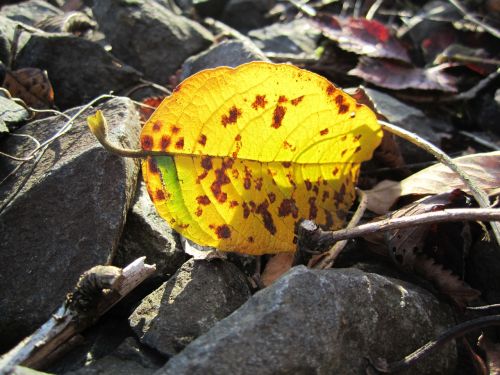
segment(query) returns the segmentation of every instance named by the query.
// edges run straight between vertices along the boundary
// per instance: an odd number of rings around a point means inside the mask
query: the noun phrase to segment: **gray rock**
[[[429,292],[401,281],[352,269],[313,270],[300,266],[293,269],[269,287],[255,294],[249,301],[228,317],[217,324],[206,334],[194,341],[179,354],[171,359],[157,374],[274,374],[365,374],[365,357],[383,357],[389,360],[398,360],[440,333],[454,322],[450,307],[438,302]],[[456,361],[456,344],[450,344],[405,374],[452,374]]]
[[[115,374],[117,375],[126,373],[133,374],[145,375],[154,373],[165,361],[160,361],[157,356],[147,352],[138,344],[135,338],[129,337],[122,342],[112,353],[89,363],[75,371],[65,372],[65,375],[82,375],[103,374],[110,375]]]
[[[214,46],[209,49],[187,59],[183,65],[181,79],[182,80],[202,70],[222,66],[227,66],[234,67],[253,61],[269,61],[265,56],[253,43],[239,40],[234,40],[230,41],[224,41],[219,44]]]
[[[138,0],[134,1],[111,0],[95,2],[93,8],[94,15],[101,29],[106,35],[107,39],[112,46],[112,53],[140,71],[149,79],[162,84],[167,83],[170,75],[174,74],[186,58],[208,47],[212,40],[212,35],[200,25],[184,17],[177,15],[155,2]]]
[[[372,100],[378,111],[386,117],[389,122],[416,134],[437,146],[440,147],[441,141],[440,132],[450,132],[454,129],[450,125],[438,120],[432,119],[427,116],[419,109],[409,106],[390,96],[382,92],[369,88],[364,88],[367,94]],[[413,163],[434,160],[434,157],[427,152],[403,139],[396,137],[396,141],[399,145],[404,159]]]
[[[0,133],[9,131],[8,125],[22,122],[28,119],[29,115],[27,110],[23,107],[11,99],[4,97],[2,93],[0,93]]]
[[[148,296],[142,302],[132,314],[129,319],[131,327],[138,336],[141,342],[164,354],[173,355],[181,350],[194,339],[208,331],[212,326],[235,310],[250,297],[250,292],[244,276],[233,264],[221,260],[205,261],[196,261],[192,259],[183,265],[179,271],[167,282]]]
[[[19,23],[8,18],[2,15],[0,11],[0,59],[7,67],[10,62],[12,49],[12,45],[14,38],[16,27]],[[21,33],[17,42],[17,50],[21,49],[24,44],[29,38],[28,33]]]
[[[18,3],[3,6],[0,11],[1,14],[13,20],[24,23],[28,25],[33,26],[41,20],[49,16],[62,15],[63,11],[43,0],[29,0]]]
[[[184,252],[180,243],[179,236],[157,212],[148,195],[145,184],[141,181],[138,188],[133,205],[127,216],[127,219],[117,254],[113,262],[116,265],[122,267],[128,264],[140,256],[146,256],[146,262],[149,264],[156,264],[157,272],[162,275],[172,275],[188,258]]]
[[[284,53],[302,55],[309,57],[314,55],[318,41],[321,36],[321,32],[316,28],[312,27],[311,23],[306,19],[297,19],[287,23],[277,23],[263,28],[250,31],[248,35],[259,48],[265,52]]]
[[[104,150],[87,128],[86,118],[94,110],[81,114],[67,133],[52,142],[37,164],[29,162],[0,186],[0,252],[4,261],[0,263],[0,330],[2,337],[0,349],[4,349],[32,331],[45,321],[53,310],[62,303],[66,292],[73,288],[81,273],[95,265],[107,262],[116,250],[125,220],[125,215],[131,203],[139,170],[136,161],[119,157]],[[116,98],[100,106],[109,122],[111,140],[125,147],[137,148],[140,129],[139,119],[133,103],[127,98]],[[63,115],[29,123],[19,130],[19,134],[29,134],[42,142],[53,136],[67,122]],[[0,142],[0,150],[15,155],[26,155],[35,147],[32,140],[22,137],[7,137]],[[0,181],[18,164],[3,157],[0,161]],[[19,193],[10,199],[18,188]]]
[[[23,67],[35,67],[47,70],[49,78],[53,86],[56,105],[65,109],[85,103],[101,94],[112,92],[118,93],[137,84],[140,77],[140,73],[116,59],[96,43],[70,35],[43,33],[34,33],[16,58],[15,69]]]
[[[276,1],[274,0],[229,0],[222,15],[222,21],[228,25],[240,31],[245,33],[250,30],[260,28],[270,23],[270,20],[266,19],[266,15],[271,8],[275,5]]]

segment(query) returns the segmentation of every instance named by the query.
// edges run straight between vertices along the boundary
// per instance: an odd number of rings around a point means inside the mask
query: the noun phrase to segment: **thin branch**
[[[145,256],[136,260],[123,269],[110,266],[96,266],[82,275],[74,292],[68,294],[67,299],[48,321],[44,324],[32,335],[25,339],[9,352],[0,357],[0,374],[10,373],[16,365],[22,365],[34,368],[39,368],[46,364],[47,360],[54,351],[69,340],[77,333],[88,327],[145,279],[153,274],[156,269],[154,265],[149,265],[144,263]],[[86,309],[82,309],[83,305]]]
[[[488,196],[479,186],[475,180],[464,172],[452,159],[436,146],[415,134],[384,121],[378,120],[383,129],[400,137],[409,141],[415,145],[423,149],[431,154],[440,162],[448,167],[455,172],[469,189],[471,193],[481,207],[486,208],[490,207],[490,204]],[[491,223],[492,230],[499,245],[500,243],[500,227],[498,223]]]
[[[371,20],[374,16],[382,4],[384,0],[376,0],[369,9],[367,13],[365,18],[368,20]]]
[[[374,361],[370,361],[372,366],[380,373],[393,373],[402,371],[407,369],[417,362],[435,352],[451,340],[461,337],[470,332],[483,328],[495,325],[500,325],[500,315],[494,315],[476,319],[459,324],[446,331],[437,338],[431,341],[407,356],[402,360],[389,363],[384,359],[380,358]]]
[[[323,269],[331,268],[335,260],[343,249],[347,243],[347,240],[342,240],[337,242],[327,251],[317,256],[312,258],[308,265],[308,267],[312,268]],[[368,200],[367,194],[363,191],[359,189],[356,189],[358,195],[359,203],[358,208],[349,222],[346,229],[350,229],[356,227],[366,211]]]
[[[322,249],[332,246],[335,242],[358,237],[377,232],[381,232],[410,227],[417,225],[438,223],[442,222],[463,221],[467,220],[474,221],[500,221],[500,208],[486,208],[472,209],[449,209],[421,214],[396,218],[391,218],[365,224],[349,229],[344,229],[336,231],[324,231],[313,223],[307,220],[303,222],[305,229],[301,225],[303,240],[308,247],[313,250]]]
[[[495,37],[500,39],[500,32],[496,29],[475,17],[472,13],[463,6],[456,0],[448,0],[451,4],[461,12],[465,19],[467,19],[472,22],[479,26],[489,33]]]

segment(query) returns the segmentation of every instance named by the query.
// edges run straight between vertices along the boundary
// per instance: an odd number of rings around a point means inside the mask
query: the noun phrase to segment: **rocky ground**
[[[455,154],[498,150],[500,99],[497,80],[487,83],[481,94],[460,100],[441,99],[466,92],[489,75],[462,74],[460,81],[441,76],[393,87],[387,76],[377,83],[363,68],[354,51],[343,51],[327,33],[288,1],[256,0],[168,1],[119,0],[99,1],[32,0],[4,5],[0,10],[0,63],[5,87],[33,108],[58,108],[62,114],[37,114],[4,95],[0,97],[0,152],[27,158],[39,142],[41,150],[27,162],[0,156],[0,352],[5,352],[44,323],[87,268],[106,263],[123,266],[143,255],[158,268],[156,274],[105,315],[95,326],[83,333],[79,344],[50,364],[44,372],[66,374],[363,374],[370,358],[400,359],[462,319],[462,312],[428,282],[402,272],[386,257],[371,252],[369,243],[352,241],[333,269],[320,270],[297,266],[261,291],[250,281],[256,266],[255,258],[232,254],[225,259],[194,260],[184,252],[181,239],[156,212],[148,196],[136,161],[107,153],[88,130],[85,118],[101,108],[108,120],[111,140],[127,148],[138,148],[142,119],[134,101],[165,94],[158,86],[168,90],[197,71],[222,65],[235,66],[255,60],[293,63],[315,71],[346,88],[365,84],[368,95],[389,121],[414,132]],[[459,265],[470,278],[465,280],[483,294],[476,304],[500,303],[500,248],[473,235]],[[475,363],[463,341],[456,340],[405,373],[412,374],[471,374]],[[368,187],[388,176],[402,178],[405,173],[371,164],[359,182]],[[414,170],[432,158],[418,149],[399,141],[405,163]],[[357,6],[346,1],[343,7],[335,2],[317,7],[335,14],[353,15]],[[82,108],[91,100],[110,91],[117,96],[92,108]],[[408,11],[416,14],[426,1],[408,1]],[[498,57],[499,44],[491,44],[492,58]],[[447,15],[462,18],[447,7]],[[68,127],[68,116],[77,115],[73,122]],[[374,2],[367,1],[363,9],[370,9]],[[23,82],[22,68],[30,78]],[[468,139],[461,131],[477,135]],[[394,16],[381,14],[383,21]]]

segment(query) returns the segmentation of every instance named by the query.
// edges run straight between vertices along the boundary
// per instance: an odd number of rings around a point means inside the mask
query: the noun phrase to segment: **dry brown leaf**
[[[396,90],[410,89],[425,90],[434,90],[453,93],[458,91],[456,86],[457,80],[454,76],[447,74],[444,70],[452,66],[451,62],[428,68],[419,68],[407,65],[399,64],[389,60],[375,59],[365,57],[360,59],[358,65],[348,73],[380,87]]]
[[[449,270],[444,269],[442,265],[438,264],[432,259],[424,255],[417,255],[414,260],[414,266],[415,272],[427,280],[431,281],[437,288],[440,292],[449,297],[460,307],[465,307],[470,302],[478,298],[481,293],[477,290],[472,288]]]
[[[2,86],[8,90],[13,97],[20,98],[29,106],[38,109],[44,109],[52,107],[54,100],[54,92],[46,71],[36,68],[22,68],[14,71],[7,70],[5,76]]]
[[[460,178],[451,170],[442,164],[437,164],[418,172],[400,182],[385,180],[381,182],[372,189],[366,191],[368,202],[367,208],[372,211],[378,214],[386,214],[399,197],[412,194],[421,195],[437,194],[455,189],[468,190]],[[488,195],[492,196],[500,193],[500,151],[470,155],[454,159],[455,163],[461,168],[470,176],[476,180],[478,184]]]
[[[294,258],[294,253],[279,253],[270,258],[266,265],[264,270],[261,276],[261,281],[263,285],[267,287],[289,270],[292,266]]]
[[[386,239],[390,254],[393,261],[407,271],[413,271],[415,257],[424,250],[423,248],[431,225],[416,225],[411,227],[399,229],[387,232]],[[423,198],[391,213],[390,217],[393,218],[416,215],[441,210],[455,206],[465,202],[465,197],[462,191],[458,190]]]

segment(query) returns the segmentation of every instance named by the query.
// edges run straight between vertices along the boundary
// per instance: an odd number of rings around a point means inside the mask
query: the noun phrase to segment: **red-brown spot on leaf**
[[[291,162],[282,162],[283,167],[288,168],[291,166]]]
[[[258,178],[254,181],[255,183],[255,189],[258,191],[260,191],[262,187],[263,183],[263,179],[262,178]]]
[[[159,172],[159,171],[156,159],[152,158],[153,157],[148,157],[148,169],[150,173],[154,174],[158,174]]]
[[[295,106],[296,106],[303,100],[304,96],[302,96],[304,95],[300,96],[296,98],[291,100],[291,104]]]
[[[210,200],[208,196],[206,195],[201,195],[203,196],[198,196],[196,199],[198,204],[204,205],[208,205],[210,204]]]
[[[288,101],[288,100],[284,95],[280,95],[282,96],[279,96],[278,101],[278,103],[284,103]]]
[[[238,206],[239,204],[236,200],[232,200],[229,204],[230,208],[233,208]]]
[[[163,125],[161,121],[162,120],[156,120],[155,123],[154,123],[152,128],[153,132],[159,132],[161,129]]]
[[[307,179],[305,180],[304,181],[306,188],[308,191],[311,190],[312,186],[312,184],[310,180]]]
[[[161,189],[157,189],[155,195],[155,200],[165,200],[165,194],[163,190]]]
[[[340,139],[340,141],[345,141],[347,139],[347,135],[343,135]]]
[[[201,161],[201,166],[207,171],[212,169],[212,161],[211,157],[207,156],[208,157],[203,157]]]
[[[203,146],[205,146],[206,145],[207,137],[205,134],[200,134],[200,136],[198,140],[198,143]]]
[[[244,181],[243,185],[246,190],[249,190],[251,187],[251,179],[247,177],[244,177]]]
[[[221,120],[221,124],[225,127],[229,124],[234,124],[237,122],[238,118],[242,113],[240,109],[239,110],[236,106],[232,106],[234,107],[231,107],[227,115],[226,114],[222,115]]]
[[[199,217],[200,216],[202,215],[203,211],[201,207],[198,207],[195,213],[195,215]]]
[[[180,137],[177,141],[175,145],[175,148],[181,150],[184,148],[184,137]]]
[[[171,139],[170,136],[166,135],[163,135],[161,139],[160,146],[163,151],[164,151],[168,148],[171,143]]]
[[[354,153],[356,153],[360,151],[361,151],[361,146],[357,146],[355,150],[354,149]]]
[[[142,135],[141,138],[141,146],[143,150],[151,150],[153,147],[153,139],[151,136],[147,135]]]
[[[285,140],[283,143],[283,144],[284,149],[291,149],[289,150],[295,151],[296,149],[296,147],[295,147],[287,141]]]
[[[316,201],[316,197],[310,197],[308,201],[309,203],[309,219],[313,220],[314,219],[317,217],[317,211]]]
[[[241,141],[241,135],[239,134],[238,133],[235,137],[235,141],[237,142]]]
[[[326,93],[331,96],[332,95],[335,93],[336,89],[333,85],[330,84],[326,89]]]
[[[267,96],[263,95],[256,95],[255,100],[252,104],[252,108],[256,110],[259,108],[265,108],[268,102],[267,101],[265,98]]]
[[[225,225],[218,226],[215,231],[218,238],[221,239],[226,239],[231,237],[231,231],[228,225],[224,224]]]
[[[296,184],[291,173],[289,173],[285,176],[287,177],[290,184],[291,184],[295,189],[297,185]]]
[[[349,104],[345,103],[345,99],[343,95],[337,95],[335,99],[335,101],[338,107],[338,112],[339,114],[343,114],[349,111]]]
[[[271,235],[274,235],[277,231],[274,223],[273,220],[272,216],[268,210],[269,204],[270,203],[266,200],[265,199],[262,203],[257,206],[256,213],[261,215],[264,223],[264,227],[269,231]]]
[[[316,196],[317,195],[319,194],[319,189],[317,185],[314,185],[312,189]]]
[[[333,218],[331,212],[326,209],[324,209],[325,216],[326,220],[325,226],[327,230],[331,228],[332,227],[334,223]]]
[[[249,236],[248,239],[247,239],[249,243],[253,243],[254,241],[254,240],[253,236]]]
[[[245,201],[242,205],[243,211],[243,218],[246,219],[249,217],[250,213],[250,209],[247,203]]]
[[[347,151],[347,149],[345,149],[341,151],[341,157],[344,157]]]
[[[275,202],[276,198],[276,197],[275,193],[271,192],[269,194],[268,192],[268,197],[271,204]]]
[[[207,177],[208,173],[208,172],[206,169],[203,173],[197,176],[197,181],[195,182],[200,183],[200,181]]]
[[[324,191],[322,197],[322,202],[326,202],[324,201],[327,200],[329,197],[329,193],[328,191]]]
[[[329,130],[330,129],[326,128],[320,131],[320,135],[327,135],[329,132]]]
[[[356,141],[360,141],[359,140],[362,136],[362,134],[357,134],[359,135],[354,136],[354,140]]]
[[[297,218],[298,216],[298,209],[295,203],[295,199],[289,198],[291,199],[284,199],[281,203],[278,209],[278,215],[281,217],[285,217],[289,215],[292,215],[292,217]]]
[[[173,125],[172,124],[171,129],[172,134],[176,134],[180,131],[180,127],[177,126],[177,125]]]
[[[232,175],[234,179],[238,179],[239,177],[239,171],[236,169],[232,169]]]
[[[282,121],[286,112],[286,107],[280,106],[278,105],[275,109],[273,115],[272,123],[271,126],[276,129],[280,127],[282,125]]]
[[[332,171],[333,176],[336,176],[338,174],[339,170],[338,166],[337,168],[336,166]]]

